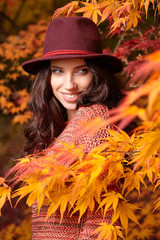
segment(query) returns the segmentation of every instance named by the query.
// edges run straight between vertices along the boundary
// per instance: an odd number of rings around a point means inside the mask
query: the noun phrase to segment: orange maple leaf
[[[98,224],[101,225],[95,229],[93,233],[94,234],[99,233],[97,240],[105,240],[103,239],[112,240],[117,240],[117,238],[118,236],[124,240],[124,238],[120,230],[122,228],[119,226],[114,226],[113,224],[103,223]]]
[[[73,1],[69,3],[64,6],[65,7],[59,8],[54,12],[53,17],[54,18],[55,18],[61,15],[69,17],[70,16],[74,15],[74,13],[79,7],[79,1]]]
[[[6,201],[8,199],[10,203],[11,207],[12,206],[11,202],[10,198],[11,200],[11,188],[9,187],[5,184],[5,186],[1,187],[0,188],[0,217],[1,215],[1,209]]]
[[[137,12],[139,11],[133,11],[127,16],[129,20],[130,21],[128,21],[126,30],[129,30],[127,29],[131,28],[132,24],[134,28],[135,27],[136,27],[138,23],[138,20],[142,18],[141,17],[139,13]]]
[[[98,16],[102,16],[100,9],[102,8],[101,5],[102,4],[100,4],[95,1],[95,2],[90,3],[86,2],[82,2],[85,7],[83,7],[79,8],[76,12],[77,13],[83,12],[83,17],[91,18],[96,24],[99,22]]]
[[[112,219],[112,223],[116,222],[119,217],[121,222],[121,223],[124,228],[127,234],[128,224],[128,220],[130,219],[134,222],[140,226],[140,225],[135,214],[134,214],[133,210],[137,209],[139,208],[134,205],[130,203],[125,202],[127,201],[122,201],[120,202],[119,203],[117,209],[114,213]]]

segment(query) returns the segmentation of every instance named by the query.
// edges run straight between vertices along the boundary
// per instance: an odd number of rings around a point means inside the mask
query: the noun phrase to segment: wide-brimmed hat
[[[117,58],[109,54],[103,54],[101,39],[99,31],[97,27],[93,21],[87,18],[83,17],[58,17],[51,21],[46,32],[44,43],[44,48],[43,57],[27,61],[22,64],[23,69],[27,72],[34,75],[42,68],[45,62],[51,60],[55,59],[78,58],[100,58],[104,60],[108,69],[114,73],[120,72],[122,70],[123,66],[122,62]]]

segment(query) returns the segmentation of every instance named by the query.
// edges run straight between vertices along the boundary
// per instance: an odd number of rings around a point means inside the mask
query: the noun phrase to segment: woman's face
[[[62,59],[52,60],[50,65],[52,73],[51,76],[51,84],[53,92],[56,98],[60,101],[62,105],[66,108],[68,116],[68,120],[70,120],[75,114],[76,110],[77,100],[80,95],[81,94],[88,89],[91,84],[93,79],[93,75],[91,71],[83,58],[77,58],[73,59]]]

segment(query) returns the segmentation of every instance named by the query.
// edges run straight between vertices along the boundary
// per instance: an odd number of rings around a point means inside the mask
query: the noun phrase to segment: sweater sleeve
[[[102,138],[108,137],[108,133],[107,128],[111,128],[110,127],[106,122],[106,127],[102,128],[99,128],[93,136],[92,135],[91,137],[89,133],[82,134],[77,137],[77,133],[81,131],[81,126],[82,128],[83,124],[88,123],[92,120],[98,117],[102,119],[103,120],[107,120],[108,116],[108,110],[107,106],[100,104],[94,104],[88,107],[80,107],[77,111],[75,116],[69,123],[64,130],[59,136],[53,143],[52,147],[50,148],[53,152],[55,147],[56,148],[61,148],[63,147],[59,140],[63,142],[65,142],[69,144],[72,142],[77,146],[78,145],[83,145],[85,150],[83,151],[88,152],[93,148],[97,146],[102,143],[101,137]]]

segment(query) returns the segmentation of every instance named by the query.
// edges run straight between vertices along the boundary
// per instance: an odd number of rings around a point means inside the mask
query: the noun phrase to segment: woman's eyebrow
[[[54,65],[50,65],[50,67],[54,68],[58,68],[63,69],[63,67],[58,66]]]
[[[74,69],[80,69],[78,68],[89,67],[87,66],[89,65],[85,64],[83,65],[82,65],[74,67]]]

